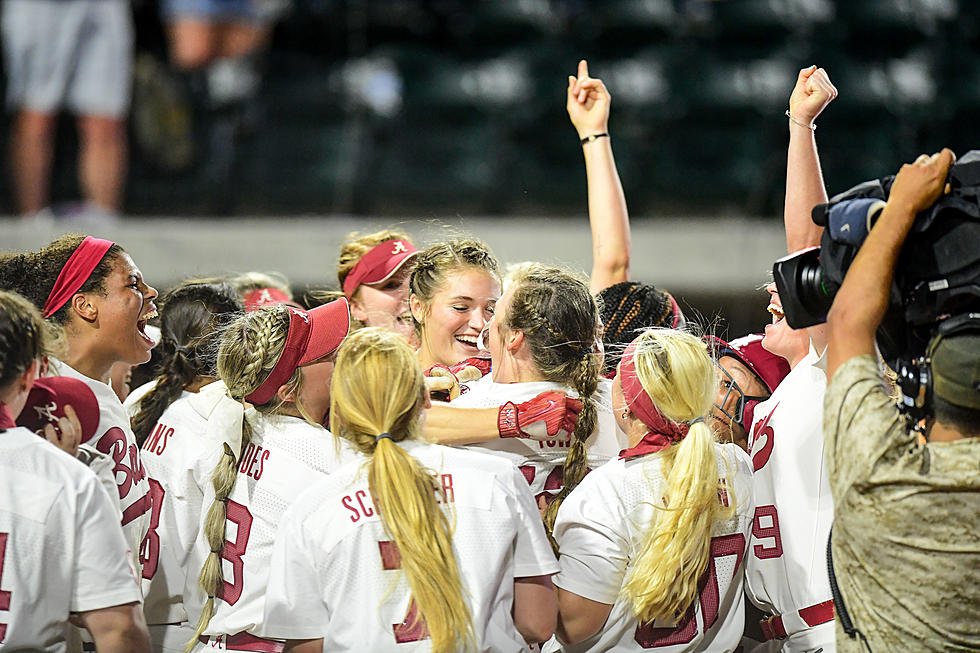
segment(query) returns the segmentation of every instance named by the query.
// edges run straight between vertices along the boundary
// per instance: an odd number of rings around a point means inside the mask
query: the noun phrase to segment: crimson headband
[[[246,311],[250,312],[262,307],[277,304],[284,304],[297,305],[285,292],[277,288],[265,287],[255,289],[244,294],[243,299]]]
[[[656,406],[642,385],[637,375],[634,360],[636,340],[626,348],[621,360],[619,370],[620,383],[630,411],[635,415],[648,427],[649,431],[636,446],[621,452],[620,457],[630,457],[660,451],[681,440],[687,435],[689,428],[688,424],[675,422],[666,418]]]
[[[267,378],[257,389],[247,396],[246,400],[254,405],[263,405],[273,398],[279,388],[288,381],[296,369],[306,349],[312,330],[310,320],[307,313],[297,309],[289,308],[289,323],[286,342],[278,360]]]
[[[244,399],[255,405],[263,405],[272,399],[280,387],[288,381],[298,367],[311,363],[335,351],[347,336],[350,326],[349,305],[346,299],[340,299],[307,311],[291,306],[283,305],[289,314],[289,323],[284,347],[270,374],[258,387]]]
[[[418,250],[405,240],[389,240],[378,244],[366,253],[352,268],[343,282],[343,291],[345,296],[350,299],[357,287],[365,283],[378,283],[388,278],[410,257],[416,254]]]
[[[43,317],[48,318],[60,310],[86,282],[114,243],[103,239],[86,236],[68,259],[62,268],[48,296],[43,309]]]

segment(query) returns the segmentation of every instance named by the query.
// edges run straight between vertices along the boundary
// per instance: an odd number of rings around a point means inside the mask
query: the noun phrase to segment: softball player
[[[0,260],[0,287],[19,291],[41,309],[44,318],[65,328],[69,354],[64,361],[50,360],[48,375],[73,377],[86,383],[95,394],[101,408],[101,416],[93,446],[83,445],[79,448],[97,464],[111,463],[115,478],[123,528],[135,565],[139,570],[138,551],[149,525],[150,509],[149,486],[126,411],[107,382],[110,369],[117,360],[139,365],[146,362],[155,343],[145,332],[147,320],[156,315],[156,290],[145,283],[139,270],[126,252],[117,244],[97,238],[68,235],[56,240],[40,251],[11,255]]]
[[[685,332],[655,329],[644,332],[623,353],[613,390],[616,420],[629,437],[630,447],[614,460],[590,473],[562,504],[553,533],[560,547],[560,573],[555,577],[559,598],[558,640],[566,651],[638,651],[654,648],[672,652],[700,650],[734,650],[742,635],[744,604],[742,598],[742,563],[752,521],[751,473],[745,453],[732,444],[717,444],[705,420],[712,407],[716,389],[715,369],[704,342]]]
[[[329,382],[333,367],[332,354],[347,335],[350,322],[346,298],[306,311],[282,305],[263,308],[237,319],[225,331],[218,354],[218,371],[229,396],[212,411],[207,428],[211,449],[199,463],[214,480],[204,495],[202,524],[189,560],[184,602],[192,622],[198,620],[196,651],[216,649],[245,651],[281,650],[281,644],[259,639],[272,545],[282,514],[298,494],[338,466],[351,452],[320,426],[329,408]],[[255,407],[243,413],[243,400]]]
[[[598,308],[585,283],[557,268],[530,266],[512,282],[498,303],[496,315],[489,326],[486,339],[493,361],[493,373],[468,385],[468,390],[450,405],[463,407],[502,406],[531,398],[543,392],[559,390],[576,395],[583,404],[570,438],[558,437],[552,440],[536,441],[520,438],[500,439],[478,445],[483,449],[511,460],[525,476],[550,528],[561,500],[589,470],[616,456],[626,445],[625,435],[617,429],[611,406],[611,382],[599,378],[601,360],[595,349],[598,319]],[[507,421],[507,412],[501,412],[500,420]]]
[[[183,606],[183,593],[189,552],[198,534],[204,490],[210,483],[210,475],[197,464],[209,448],[205,436],[209,409],[221,396],[223,388],[207,393],[195,402],[190,400],[214,381],[219,327],[242,310],[243,304],[234,288],[225,283],[188,281],[174,287],[161,301],[161,340],[157,350],[161,353],[158,378],[133,391],[125,405],[132,417],[133,430],[142,446],[141,456],[148,474],[152,507],[149,529],[140,549],[145,613],[154,650],[181,653],[194,632]]]
[[[836,649],[833,621],[834,613],[826,567],[826,546],[833,517],[833,503],[825,465],[822,408],[827,376],[818,361],[826,343],[825,325],[795,331],[786,323],[776,286],[769,284],[771,323],[765,327],[764,348],[788,361],[791,370],[767,401],[756,406],[748,449],[753,463],[756,506],[746,571],[747,595],[760,609],[774,615],[760,622],[766,640],[778,640],[778,649],[786,652],[821,651],[831,653]],[[812,66],[801,70],[789,101],[789,134],[784,220],[789,253],[819,243],[822,231],[809,217],[814,206],[827,201],[814,135],[814,120],[838,94],[824,69]]]
[[[406,234],[388,229],[368,234],[349,234],[341,249],[337,265],[337,275],[343,294],[350,302],[352,319],[364,326],[377,326],[395,331],[417,346],[413,324],[408,304],[410,277],[418,251]]]
[[[479,356],[481,352],[477,344],[481,332],[492,316],[501,288],[498,263],[486,246],[475,240],[453,240],[431,246],[416,256],[410,282],[410,306],[420,344],[417,356],[424,370],[438,364],[449,368],[467,359]]]
[[[68,650],[68,620],[72,616],[89,630],[100,652],[150,651],[140,609],[140,591],[127,557],[126,543],[119,525],[117,508],[92,471],[33,432],[14,423],[25,402],[39,366],[38,360],[50,345],[40,314],[29,302],[13,293],[0,292],[0,513],[0,650],[42,650],[60,653]]]
[[[421,409],[429,401],[414,353],[402,340],[379,328],[356,331],[340,349],[331,391],[331,428],[351,442],[362,454],[302,495],[284,517],[274,551],[264,623],[268,633],[290,640],[294,651],[508,651],[526,650],[526,641],[542,641],[551,636],[555,622],[555,596],[549,577],[557,568],[526,482],[510,464],[483,454],[430,444],[418,438]]]

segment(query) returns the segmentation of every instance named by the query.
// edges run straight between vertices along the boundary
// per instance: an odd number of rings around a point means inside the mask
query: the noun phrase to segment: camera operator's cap
[[[363,284],[370,285],[380,283],[388,279],[396,273],[406,261],[418,254],[418,250],[410,242],[400,239],[396,239],[382,242],[364,254],[352,268],[344,280],[342,289],[345,296],[350,299],[357,287]]]
[[[790,371],[788,363],[781,357],[766,350],[762,345],[763,334],[751,334],[728,342],[714,336],[705,336],[705,341],[710,347],[715,358],[719,359],[725,356],[731,356],[747,367],[763,384],[771,394]]]
[[[965,408],[980,410],[980,332],[957,334],[940,338],[931,351],[931,363],[934,394],[947,402]]]
[[[874,198],[858,198],[839,202],[831,207],[827,219],[827,226],[830,231],[833,240],[860,247],[886,203],[882,200]]]
[[[28,395],[25,405],[16,421],[18,425],[36,432],[48,424],[58,427],[58,419],[65,416],[64,409],[66,405],[71,405],[78,417],[81,427],[80,443],[86,443],[95,436],[100,420],[100,410],[97,398],[87,384],[80,380],[68,377],[48,377],[36,379]]]

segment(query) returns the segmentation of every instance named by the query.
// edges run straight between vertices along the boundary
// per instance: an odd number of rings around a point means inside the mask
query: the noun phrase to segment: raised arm
[[[917,214],[932,205],[944,192],[948,171],[955,157],[949,149],[945,149],[931,156],[921,155],[914,163],[903,165],[892,186],[887,204],[853,261],[835,298],[828,316],[829,341],[827,374],[829,379],[843,363],[855,356],[874,353],[875,334],[888,306],[895,265],[902,247]]]
[[[603,136],[582,143],[587,176],[589,215],[593,249],[593,267],[590,279],[590,290],[594,294],[607,287],[629,279],[629,269],[631,246],[627,205],[613,155],[608,129],[608,121],[611,98],[602,81],[589,77],[587,61],[580,60],[577,77],[569,76],[568,81],[566,108],[580,140],[603,134]]]
[[[797,82],[789,99],[790,117],[788,121],[790,136],[788,149],[784,212],[784,221],[788,252],[792,253],[808,247],[819,245],[823,229],[814,224],[811,218],[812,207],[828,200],[824,184],[813,126],[816,119],[827,105],[837,96],[837,92],[824,69],[811,66],[800,71]]]

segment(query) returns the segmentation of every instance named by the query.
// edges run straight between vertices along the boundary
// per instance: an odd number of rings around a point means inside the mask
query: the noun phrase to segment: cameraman
[[[846,635],[837,619],[838,651],[959,651],[980,649],[980,540],[977,533],[980,488],[980,332],[947,336],[931,351],[934,413],[926,422],[926,445],[918,445],[883,385],[875,355],[875,334],[888,306],[895,264],[917,213],[931,206],[943,193],[954,155],[949,149],[904,165],[894,181],[886,207],[856,256],[829,313],[828,385],[825,401],[824,421],[830,482],[836,509],[831,541],[833,564],[845,608],[864,643]]]

